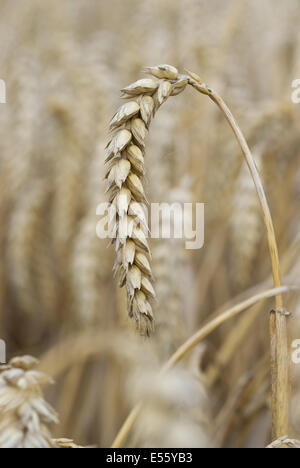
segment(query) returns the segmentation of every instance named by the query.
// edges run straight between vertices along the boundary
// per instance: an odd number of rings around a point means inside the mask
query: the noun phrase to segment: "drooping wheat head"
[[[154,318],[150,300],[156,296],[152,283],[152,273],[150,263],[150,250],[147,239],[148,229],[145,211],[142,205],[147,202],[142,180],[145,173],[145,140],[152,118],[163,103],[172,95],[176,95],[183,91],[188,83],[188,79],[181,79],[176,68],[168,65],[162,65],[146,69],[153,77],[140,80],[130,85],[122,90],[124,97],[130,99],[117,112],[110,123],[110,127],[113,132],[113,136],[107,146],[105,155],[108,168],[106,176],[111,205],[111,219],[114,220],[111,226],[111,236],[116,246],[116,262],[113,270],[118,275],[121,288],[126,285],[128,302],[128,315],[133,317],[141,334],[149,336],[154,324]]]

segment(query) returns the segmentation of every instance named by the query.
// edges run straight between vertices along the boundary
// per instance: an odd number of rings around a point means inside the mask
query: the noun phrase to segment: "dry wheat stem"
[[[257,317],[261,312],[262,308],[266,306],[264,302],[260,302],[246,315],[232,328],[227,336],[225,341],[221,346],[217,353],[215,361],[208,369],[206,373],[206,378],[210,385],[216,382],[220,374],[224,372],[225,367],[229,364],[234,354],[244,340],[245,340],[250,328],[254,324]],[[293,259],[298,256],[297,241],[287,251],[282,259],[281,265],[283,274],[286,275],[291,267]]]
[[[111,201],[118,214],[117,224],[112,226],[112,231],[116,236],[116,245],[117,259],[114,271],[119,274],[121,287],[126,284],[127,290],[129,316],[134,317],[142,333],[149,335],[153,325],[153,315],[149,299],[155,295],[151,282],[152,273],[147,256],[150,252],[146,238],[147,228],[144,224],[144,215],[136,210],[136,202],[146,202],[145,195],[141,179],[144,174],[144,159],[145,139],[152,116],[161,105],[169,96],[179,94],[189,84],[202,94],[207,95],[221,110],[232,129],[249,167],[258,195],[264,217],[267,233],[275,288],[281,286],[281,280],[277,242],[273,223],[269,207],[257,166],[242,132],[228,107],[220,96],[200,80],[198,75],[187,71],[188,75],[180,75],[176,69],[166,64],[146,69],[154,78],[137,81],[123,90],[124,96],[136,98],[121,107],[112,120],[110,126],[117,131],[106,148],[106,162],[110,163],[107,175]],[[287,317],[284,313],[282,295],[278,294],[276,298],[276,310],[271,315],[270,323],[273,433],[274,438],[279,438],[288,431],[289,383],[287,333]],[[140,224],[137,228],[133,223],[133,217],[137,218]],[[137,259],[137,255],[143,258],[142,262]]]
[[[276,297],[276,294],[281,294],[286,293],[292,290],[297,290],[298,286],[282,286],[258,294],[231,308],[211,320],[204,326],[185,343],[177,350],[166,364],[163,369],[164,372],[170,369],[190,350],[226,321],[234,317],[243,311],[248,309],[257,303],[265,299]]]
[[[276,295],[276,310],[271,312],[270,323],[271,353],[272,407],[272,416],[273,438],[279,438],[289,431],[289,363],[287,329],[287,316],[284,312],[282,294]],[[251,173],[258,195],[264,217],[267,233],[272,267],[274,286],[278,288],[281,284],[281,278],[278,249],[274,226],[271,214],[259,172],[248,145],[242,132],[228,107],[223,100],[217,93],[206,86],[195,81],[191,84],[202,93],[208,94],[212,101],[216,103],[225,116],[231,127],[242,150]]]
[[[272,405],[272,414],[273,438],[280,438],[289,431],[289,361],[287,329],[287,316],[284,312],[282,294],[276,295],[276,310],[271,313],[270,322],[271,356]],[[213,90],[210,97],[218,106],[224,114],[234,133],[246,159],[256,188],[263,212],[267,233],[273,274],[274,286],[278,288],[281,284],[281,279],[278,248],[273,222],[268,203],[257,167],[248,145],[241,131],[228,107],[220,97]]]
[[[164,374],[174,367],[181,359],[206,337],[224,323],[244,311],[263,300],[274,297],[279,294],[284,294],[290,291],[300,289],[295,286],[280,286],[282,287],[267,290],[256,295],[240,303],[217,316],[198,331],[190,338],[177,350],[163,367],[161,373]],[[143,403],[139,402],[133,409],[124,423],[112,445],[112,448],[119,448],[124,446],[129,434],[135,423],[143,407]]]

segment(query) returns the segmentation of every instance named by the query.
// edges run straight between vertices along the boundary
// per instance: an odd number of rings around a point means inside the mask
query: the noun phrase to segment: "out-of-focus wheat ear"
[[[263,233],[263,226],[261,218],[260,207],[256,191],[254,186],[246,164],[245,163],[242,167],[235,184],[235,189],[233,197],[233,211],[231,219],[232,247],[232,269],[233,281],[238,288],[243,288],[248,286],[256,257],[259,243]],[[256,160],[257,165],[260,169],[261,163],[259,155],[257,155]],[[242,225],[245,229],[240,229]]]
[[[134,403],[142,398],[146,400],[142,413],[132,434],[135,446],[139,448],[146,447],[207,447],[209,443],[210,425],[209,426],[210,407],[207,392],[201,376],[179,367],[174,369],[165,376],[161,376],[156,368],[152,366],[144,366],[130,374],[127,388],[128,394],[127,398]]]
[[[48,303],[47,307],[51,308],[51,296],[54,286],[51,276],[50,271],[44,272],[41,264],[34,263],[36,254],[38,238],[43,220],[43,215],[49,196],[49,188],[44,181],[37,181],[26,186],[26,193],[17,201],[8,230],[7,252],[8,266],[7,275],[11,285],[16,292],[16,297],[23,311],[28,315],[40,313],[42,308],[46,311],[46,307],[42,307],[35,289],[37,283],[44,281],[43,288],[45,287],[45,291],[39,290],[41,295],[45,292],[48,297],[44,297]],[[37,281],[34,278],[34,272],[38,276]],[[40,273],[36,272],[40,267]]]
[[[54,448],[49,429],[50,425],[58,422],[57,415],[48,403],[44,400],[41,388],[52,381],[47,376],[36,369],[38,361],[34,358],[30,356],[13,358],[7,366],[0,367],[0,448]]]

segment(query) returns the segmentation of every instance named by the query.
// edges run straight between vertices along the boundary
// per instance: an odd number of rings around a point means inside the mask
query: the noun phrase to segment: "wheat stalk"
[[[211,430],[209,422],[210,410],[207,391],[201,375],[198,370],[186,369],[180,366],[162,377],[157,373],[157,368],[154,366],[136,370],[129,377],[128,393],[131,401],[137,401],[142,398],[146,401],[142,414],[135,428],[131,441],[135,448],[148,447],[162,448],[173,447],[208,447]]]
[[[41,388],[51,380],[44,374],[35,370],[37,360],[29,356],[19,357],[11,360],[8,366],[3,366],[0,370],[0,448],[53,448],[53,444],[48,427],[51,423],[58,423],[56,414],[52,408],[47,404],[43,398]]]

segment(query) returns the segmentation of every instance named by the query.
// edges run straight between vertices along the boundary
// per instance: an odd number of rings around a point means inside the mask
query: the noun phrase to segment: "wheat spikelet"
[[[127,285],[128,311],[129,316],[134,318],[141,333],[148,336],[153,328],[154,317],[149,300],[156,296],[151,283],[152,274],[149,262],[150,251],[147,239],[147,226],[145,226],[145,214],[140,204],[147,202],[142,182],[142,178],[145,172],[144,165],[145,140],[151,120],[154,114],[170,95],[174,95],[184,90],[188,80],[180,80],[177,69],[167,65],[157,66],[146,69],[153,77],[140,80],[130,85],[122,90],[123,96],[133,98],[121,107],[112,119],[110,126],[114,133],[112,138],[107,146],[105,155],[108,166],[107,178],[112,208],[117,214],[117,222],[112,227],[112,236],[116,235],[116,246],[117,258],[114,269],[120,280],[120,286]]]
[[[3,366],[0,370],[0,448],[52,448],[53,446],[48,426],[53,423],[57,423],[57,416],[51,407],[45,402],[40,388],[51,380],[44,374],[35,370],[37,362],[35,359],[29,356],[19,357],[11,360],[8,366]]]

